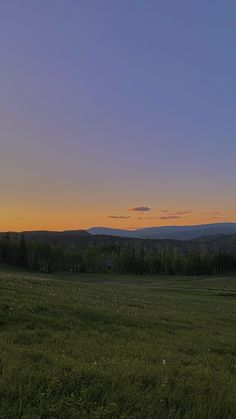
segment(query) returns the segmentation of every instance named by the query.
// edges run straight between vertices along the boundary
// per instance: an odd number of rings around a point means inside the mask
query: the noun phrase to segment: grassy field
[[[64,274],[56,275],[45,275],[1,268],[0,277],[0,418],[104,418],[213,419],[236,418],[236,278],[185,278],[129,277]]]

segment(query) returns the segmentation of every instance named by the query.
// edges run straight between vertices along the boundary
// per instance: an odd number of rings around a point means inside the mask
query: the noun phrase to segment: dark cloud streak
[[[109,215],[108,218],[115,219],[126,219],[130,218],[130,216],[126,216],[120,215],[116,216],[118,215]]]
[[[184,218],[180,215],[172,215],[174,214],[170,215],[172,214],[164,216],[159,217],[160,220],[172,220]]]
[[[151,211],[151,208],[146,206],[138,206],[140,207],[129,208],[129,211],[140,212],[146,212]]]

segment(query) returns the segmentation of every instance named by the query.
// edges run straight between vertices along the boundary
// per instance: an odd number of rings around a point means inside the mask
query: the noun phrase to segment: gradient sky
[[[0,189],[1,193],[0,230],[57,229],[69,229],[86,228],[97,225],[130,228],[159,225],[177,225],[236,220],[236,52],[236,2],[227,0],[141,0],[72,0],[0,0]]]

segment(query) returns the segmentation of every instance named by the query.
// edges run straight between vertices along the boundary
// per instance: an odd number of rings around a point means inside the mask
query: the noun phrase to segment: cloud
[[[170,215],[186,215],[192,213],[193,211],[192,209],[186,210],[173,210],[163,209],[161,210],[157,210],[157,212],[164,213]]]
[[[165,215],[167,216],[162,216],[158,218],[161,220],[173,220],[182,218],[182,216],[180,215]]]
[[[147,206],[138,206],[140,207],[129,208],[129,211],[142,212],[146,212],[151,211],[151,208]]]
[[[185,215],[192,213],[192,210],[177,210],[172,213],[175,215],[180,215],[178,216]]]
[[[193,210],[191,209],[187,210],[172,210],[174,211],[166,210],[161,211],[166,214],[164,215],[159,217],[160,220],[174,220],[183,218],[183,217],[188,215],[188,214],[192,213]]]
[[[221,211],[214,211],[210,213],[210,215],[215,216],[223,216],[223,212]]]
[[[221,220],[221,222],[224,216],[225,216],[223,211],[213,211],[209,213],[208,221],[209,220],[214,221]]]
[[[209,212],[209,216],[208,219],[211,220],[217,220],[222,219],[223,216],[224,218],[224,212],[222,211],[211,211],[213,212]]]
[[[126,219],[130,218],[130,216],[126,216],[120,215],[116,216],[118,215],[111,215],[109,216],[108,217],[108,218],[117,219]]]
[[[154,211],[149,207],[145,206],[141,206],[139,207],[129,208],[129,211],[132,211],[139,212],[141,216],[137,219],[142,220],[156,220],[154,219],[163,220],[176,220],[182,218],[183,218],[189,214],[190,214],[194,211],[192,209],[180,210],[182,209],[173,210],[163,209],[159,209],[155,210],[155,211],[160,214],[155,216],[146,216],[149,214],[145,214],[151,211]],[[144,217],[142,217],[143,214]]]
[[[162,214],[164,214],[157,217],[161,220],[167,220],[183,218],[183,216],[186,216],[192,213],[193,211],[192,209],[186,210],[175,210],[161,209],[163,210],[158,210],[156,211]]]

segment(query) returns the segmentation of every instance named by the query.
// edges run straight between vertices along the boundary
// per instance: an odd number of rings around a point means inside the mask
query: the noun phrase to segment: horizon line
[[[232,221],[224,221],[222,222],[208,223],[194,224],[172,225],[168,225],[150,226],[130,229],[124,228],[115,227],[103,226],[94,226],[86,228],[77,228],[71,229],[71,228],[59,230],[41,229],[19,230],[0,230],[0,234],[7,233],[20,233],[41,232],[54,232],[56,233],[71,232],[75,231],[88,232],[88,230],[99,228],[102,229],[120,230],[123,231],[132,232],[141,230],[145,229],[160,228],[166,227],[167,228],[172,228],[193,227],[197,227],[214,225],[231,224],[236,224],[236,222]]]

